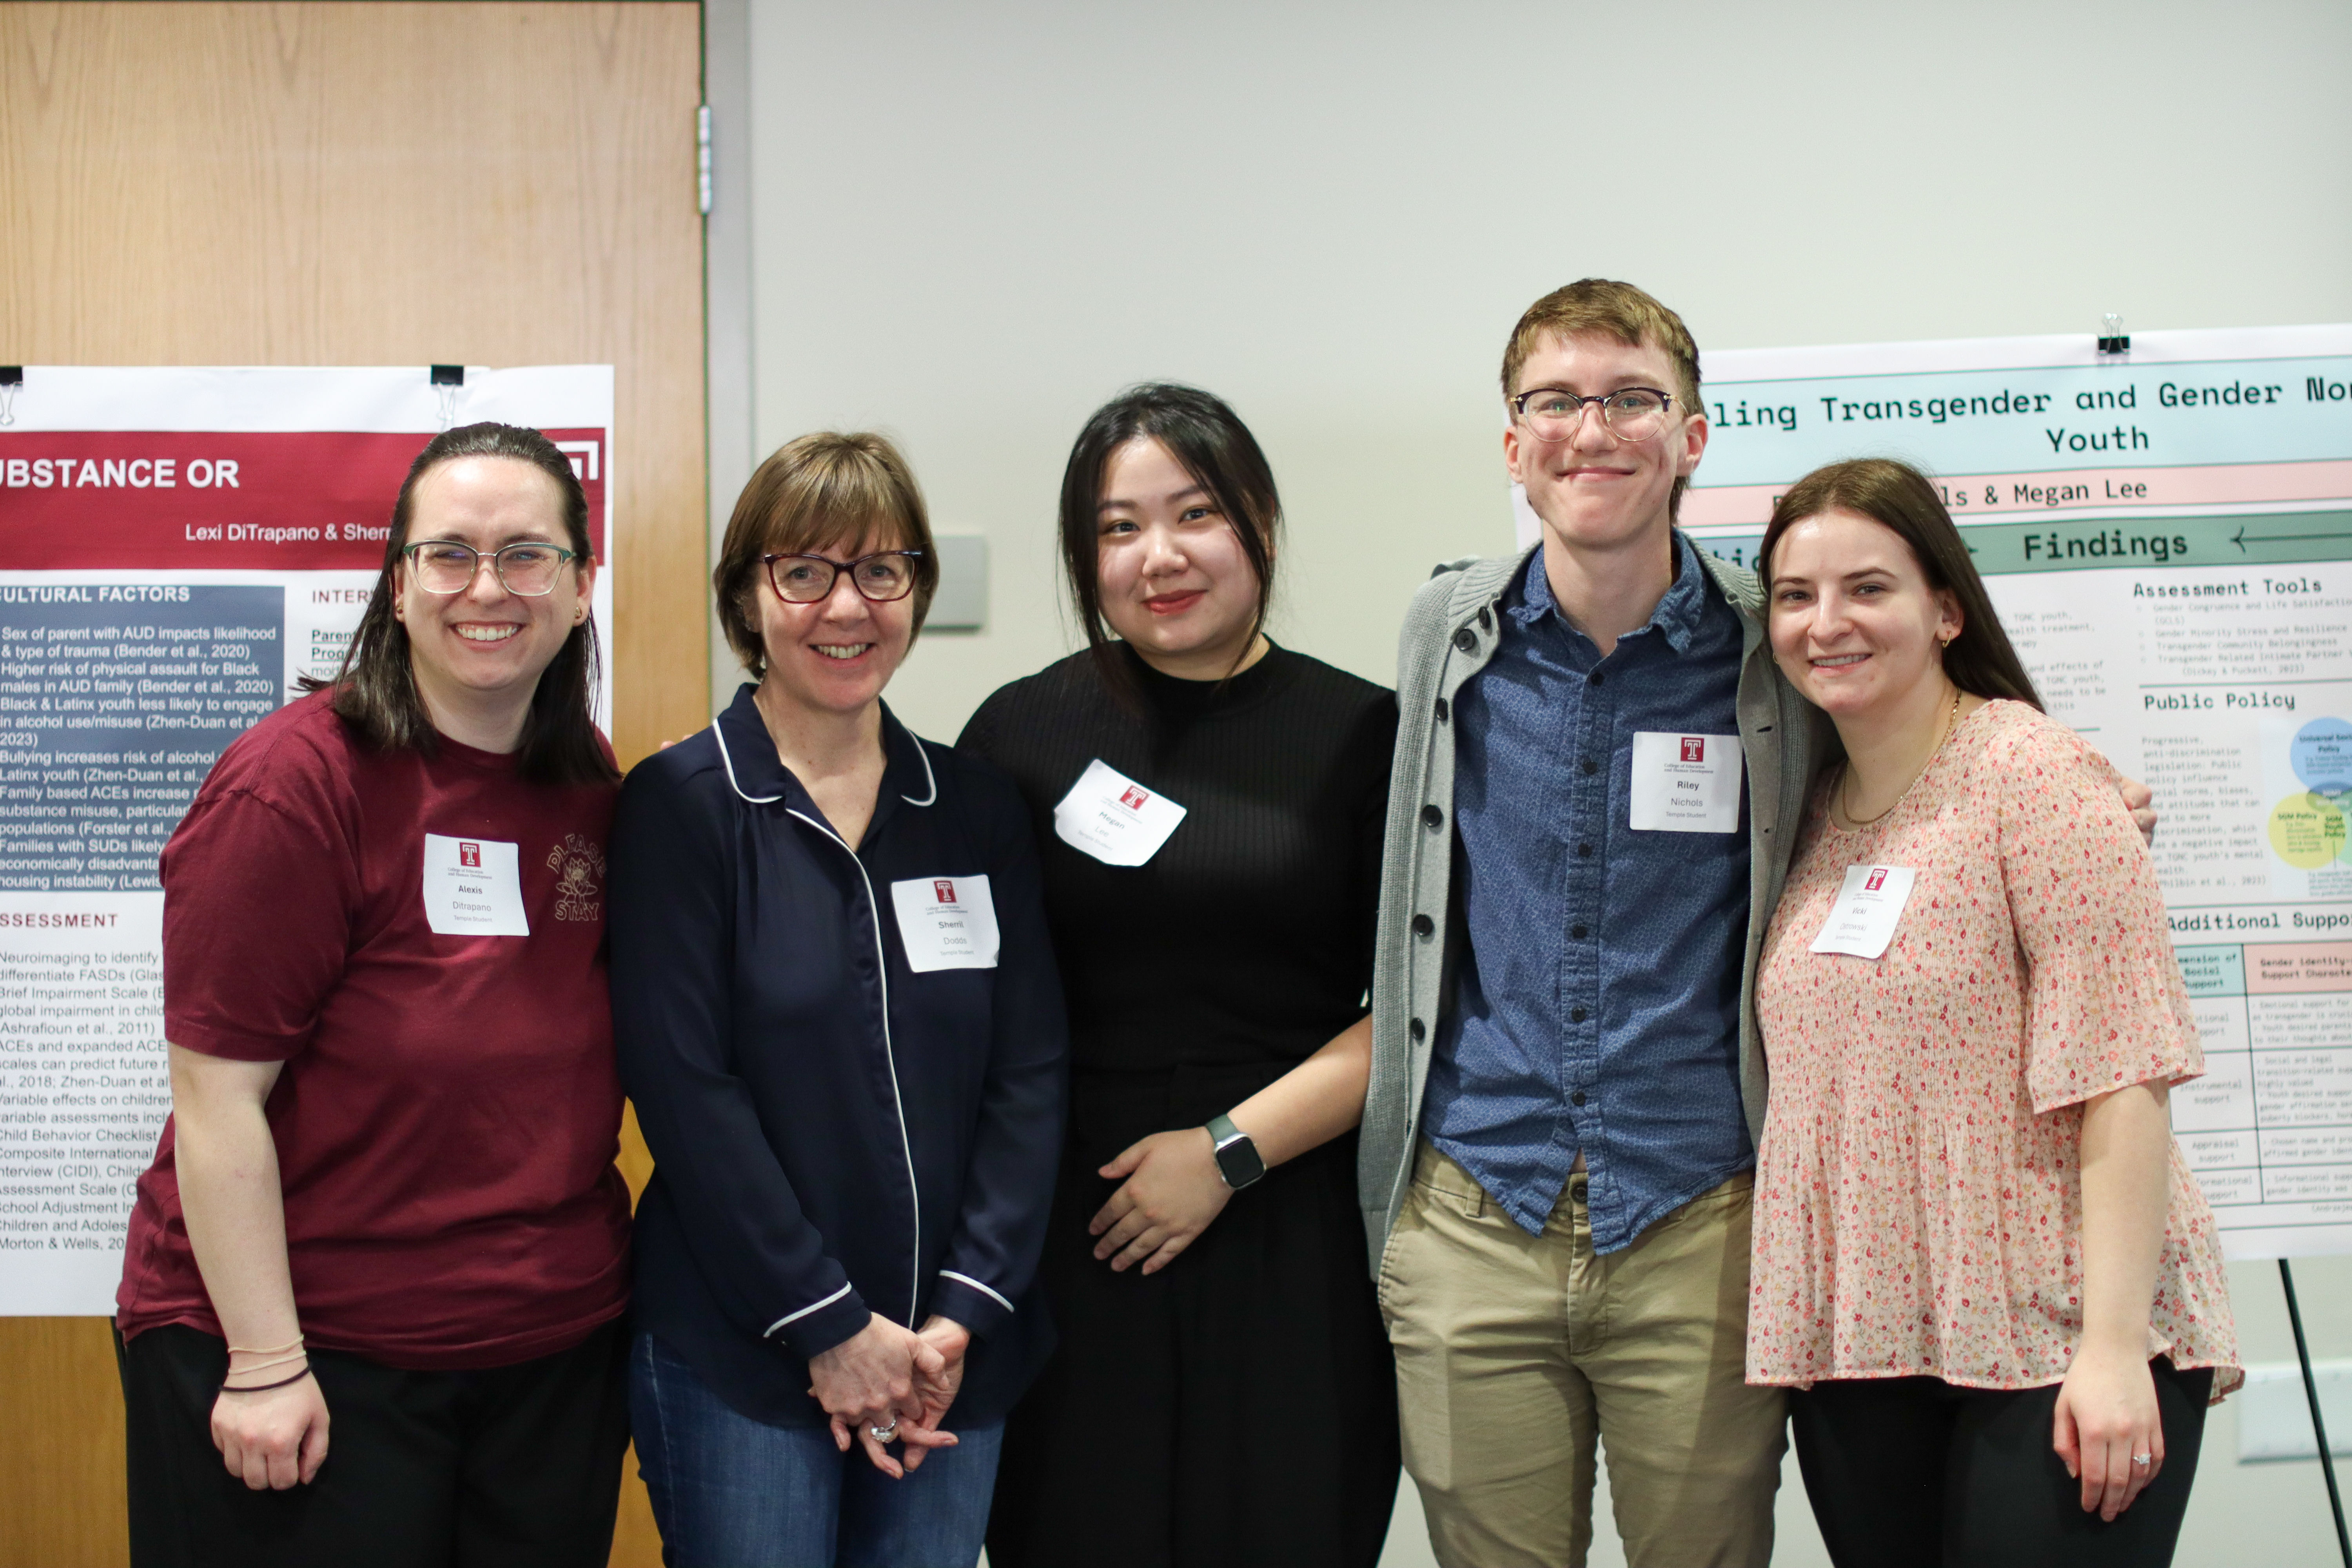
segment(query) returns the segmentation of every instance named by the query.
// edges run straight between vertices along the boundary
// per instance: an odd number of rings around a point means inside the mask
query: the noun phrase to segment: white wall
[[[1270,451],[1292,520],[1276,634],[1288,644],[1385,681],[1400,608],[1435,560],[1509,544],[1495,376],[1505,333],[1538,293],[1589,273],[1634,279],[1682,311],[1704,348],[2078,331],[2119,310],[2132,329],[2352,320],[2352,7],[2249,0],[2225,7],[2138,0],[1953,6],[1327,3],[824,4],[749,0],[748,51],[714,24],[713,86],[740,79],[749,133],[721,121],[722,192],[748,155],[751,449],[823,426],[878,426],[904,441],[944,531],[986,533],[995,556],[990,630],[926,637],[890,694],[918,730],[948,739],[986,692],[1075,647],[1055,579],[1051,508],[1066,447],[1088,412],[1130,381],[1181,377],[1228,397]],[[2214,1423],[2181,1563],[2330,1563],[2334,1547],[2314,1466],[2237,1467],[2227,1406]],[[2302,1276],[2320,1355],[2352,1354],[2352,1267],[2314,1260]],[[2273,1268],[2234,1272],[2249,1355],[2288,1355]],[[1792,1492],[1782,1563],[1822,1561]],[[740,214],[719,213],[712,234],[741,233]]]
[[[1683,311],[1703,348],[2082,330],[2116,310],[2138,329],[2352,319],[2352,13],[2339,4],[2054,4],[1574,6],[1467,3],[823,4],[751,0],[753,385],[758,450],[820,425],[877,425],[903,437],[945,530],[985,531],[996,553],[992,629],[919,649],[892,695],[919,729],[950,735],[982,695],[1065,649],[1051,552],[1052,498],[1068,445],[1087,412],[1128,382],[1161,375],[1194,380],[1233,401],[1273,455],[1294,525],[1280,630],[1293,644],[1376,679],[1391,671],[1393,620],[1410,589],[1441,556],[1507,545],[1494,374],[1507,328],[1539,292],[1587,273],[1633,279]]]

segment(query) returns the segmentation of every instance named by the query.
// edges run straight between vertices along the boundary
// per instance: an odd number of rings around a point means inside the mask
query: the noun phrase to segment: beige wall
[[[1503,339],[1520,309],[1547,288],[1592,272],[1636,279],[1683,311],[1704,347],[2095,330],[2107,310],[2139,329],[2352,320],[2352,104],[2340,87],[2352,50],[2352,11],[2331,2],[2208,6],[2120,0],[2064,4],[1547,6],[1467,2],[916,5],[750,0],[752,386],[758,450],[823,424],[875,424],[903,437],[945,530],[985,532],[995,552],[992,627],[919,649],[891,695],[920,730],[948,737],[982,695],[1070,647],[1053,578],[1050,508],[1066,447],[1087,412],[1127,382],[1161,375],[1196,381],[1233,401],[1273,456],[1294,525],[1278,632],[1296,647],[1386,680],[1397,611],[1434,560],[1509,543],[1493,381]]]
[[[982,696],[1074,647],[1055,580],[1050,511],[1066,447],[1087,412],[1127,382],[1164,375],[1200,383],[1233,401],[1273,457],[1293,521],[1276,634],[1289,644],[1385,682],[1399,610],[1433,561],[1510,543],[1493,375],[1517,313],[1548,287],[1595,272],[1635,279],[1682,310],[1704,347],[2093,331],[2109,310],[2134,330],[2352,320],[2351,11],[2338,4],[1980,3],[1966,6],[1313,3],[839,5],[749,0],[749,148],[720,142],[720,161],[749,154],[751,438],[759,452],[819,425],[877,425],[904,439],[944,531],[986,533],[993,549],[992,624],[983,635],[927,637],[890,693],[919,731],[950,739]],[[2228,1407],[2214,1424],[2181,1563],[2323,1563],[2334,1553],[2315,1466],[2238,1467]],[[2314,1259],[2301,1272],[2318,1354],[2352,1355],[2352,1267]],[[2234,1273],[2251,1356],[2290,1356],[2273,1268]],[[1793,1489],[1781,1563],[1823,1562]],[[1418,1542],[1397,1540],[1391,1563],[1426,1562]]]

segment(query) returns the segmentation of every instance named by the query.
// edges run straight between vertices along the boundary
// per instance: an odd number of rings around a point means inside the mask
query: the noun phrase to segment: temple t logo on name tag
[[[919,973],[946,969],[997,967],[1000,942],[988,877],[982,876],[919,879],[891,883],[894,908],[910,970]]]
[[[1166,841],[1187,815],[1186,808],[1148,790],[1096,758],[1055,807],[1054,822],[1057,837],[1108,865],[1141,867]]]
[[[1634,830],[1732,834],[1738,830],[1744,756],[1738,735],[1685,735],[1680,733],[1640,731],[1633,741],[1629,825]]]
[[[429,929],[436,933],[462,936],[528,936],[530,932],[520,886],[518,845],[511,842],[472,840],[428,834],[424,837],[423,896]]]
[[[1821,931],[1811,944],[1811,952],[1846,954],[1875,961],[1889,947],[1917,873],[1915,868],[1855,865],[1848,868],[1839,896]]]

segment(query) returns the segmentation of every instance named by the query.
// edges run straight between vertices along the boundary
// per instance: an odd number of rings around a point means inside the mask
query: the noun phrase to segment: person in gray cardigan
[[[1405,1466],[1419,1486],[1434,1552],[1443,1564],[1582,1564],[1590,1546],[1596,1449],[1606,1447],[1616,1522],[1632,1564],[1765,1563],[1784,1441],[1782,1393],[1744,1382],[1751,1190],[1767,1085],[1750,999],[1757,951],[1782,883],[1811,780],[1837,748],[1833,730],[1780,675],[1763,632],[1764,594],[1753,574],[1698,550],[1675,526],[1675,509],[1707,440],[1696,346],[1677,315],[1630,284],[1587,279],[1538,300],[1517,324],[1503,363],[1507,464],[1543,526],[1539,544],[1521,554],[1443,566],[1414,597],[1399,640],[1399,736],[1391,785],[1372,996],[1373,1059],[1360,1144],[1360,1197],[1397,1366]]]

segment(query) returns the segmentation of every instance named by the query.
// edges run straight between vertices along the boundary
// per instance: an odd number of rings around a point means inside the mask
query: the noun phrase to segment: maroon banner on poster
[[[415,433],[165,431],[0,434],[0,567],[14,570],[160,569],[373,570],[382,563],[393,501],[409,466],[431,437]],[[585,489],[592,548],[604,557],[604,432],[595,429],[549,429],[544,433],[564,449]]]

